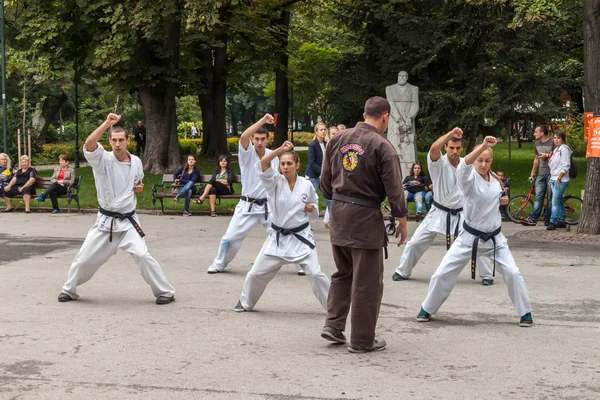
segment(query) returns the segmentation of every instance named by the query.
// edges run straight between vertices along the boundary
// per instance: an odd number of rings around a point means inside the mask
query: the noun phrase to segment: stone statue
[[[419,110],[419,98],[418,87],[408,83],[408,74],[405,70],[398,73],[398,83],[386,87],[386,96],[391,106],[391,113],[387,133],[387,137],[396,150],[400,158],[402,169],[402,173],[404,177],[408,175],[413,162],[417,161],[416,138],[416,130],[414,122],[416,116]]]

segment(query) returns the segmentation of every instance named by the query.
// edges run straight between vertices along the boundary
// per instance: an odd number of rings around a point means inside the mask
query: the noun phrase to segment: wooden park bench
[[[177,189],[183,185],[174,185],[174,178],[173,174],[163,174],[162,180],[161,184],[152,185],[152,195],[153,213],[156,213],[156,200],[160,201],[162,214],[164,212],[164,206],[163,199],[168,198],[175,198],[177,194]],[[197,189],[197,194],[193,195],[191,199],[196,199],[200,197],[204,190],[205,185],[211,180],[212,175],[200,175],[199,181],[196,185]],[[241,195],[239,194],[233,194],[229,195],[217,195],[217,204],[220,204],[220,199],[240,199]],[[241,183],[241,177],[237,174],[234,179],[233,183]]]
[[[70,212],[71,206],[71,201],[76,200],[78,212],[80,210],[79,197],[79,188],[81,177],[76,177],[72,186],[69,187],[66,194],[57,196],[59,198],[67,199],[68,205],[68,212]],[[51,177],[37,177],[35,185],[36,195],[32,196],[32,200],[34,200],[36,196],[40,194],[47,189],[51,184]],[[14,198],[21,198],[23,197],[22,193],[14,196]]]

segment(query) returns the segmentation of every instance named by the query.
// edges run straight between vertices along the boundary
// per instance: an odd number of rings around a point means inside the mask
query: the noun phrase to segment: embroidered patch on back
[[[351,172],[357,167],[359,159],[365,152],[361,145],[357,143],[350,143],[341,147],[340,150],[344,156],[342,162],[344,170]]]

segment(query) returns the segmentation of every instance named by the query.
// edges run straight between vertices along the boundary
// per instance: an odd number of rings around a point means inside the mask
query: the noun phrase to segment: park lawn
[[[501,142],[494,149],[494,161],[493,166],[494,170],[502,169],[506,172],[506,176],[511,178],[511,196],[529,192],[530,187],[527,179],[531,171],[533,156],[533,143],[523,143],[522,148],[518,149],[516,143],[513,144],[510,165],[508,159],[508,146],[507,142]],[[90,167],[78,168],[76,174],[82,177],[80,193],[81,208],[97,208],[98,206],[92,171]],[[145,188],[143,193],[138,196],[138,208],[152,210],[152,185],[161,183],[162,174],[153,174],[147,173],[144,180]],[[565,195],[575,195],[580,196],[585,184],[585,173],[587,165],[586,158],[575,158],[578,168],[578,177],[570,182]],[[202,174],[211,174],[216,162],[215,158],[198,158],[198,164]],[[217,207],[217,212],[225,212],[232,213],[238,200],[224,200]],[[183,211],[183,201],[176,203],[169,199],[164,199],[165,211]],[[202,205],[191,204],[190,211],[208,213],[210,209],[207,201]],[[307,165],[308,151],[298,151],[301,161],[300,174],[302,175]],[[31,207],[50,207],[49,199],[44,204],[39,204],[34,200]],[[419,152],[419,157],[426,169],[426,152]],[[39,171],[39,176],[52,176],[52,170]],[[231,164],[235,172],[239,174],[239,164],[234,160]],[[62,209],[67,209],[66,199],[60,199],[59,203]],[[320,209],[325,210],[325,202],[321,195],[320,200]],[[234,184],[235,191],[239,194],[241,190],[241,185]],[[414,213],[414,204],[410,203],[409,212]],[[15,205],[20,207],[21,200],[14,199]],[[160,208],[160,202],[155,205]]]

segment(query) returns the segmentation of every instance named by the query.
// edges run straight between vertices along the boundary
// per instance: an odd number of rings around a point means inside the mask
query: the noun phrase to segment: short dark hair
[[[548,128],[545,124],[541,124],[537,126],[545,135],[548,135]]]
[[[109,132],[108,137],[110,141],[112,133],[118,133],[123,132],[125,135],[125,139],[128,139],[128,133],[126,129],[122,127],[118,126],[112,128],[112,132],[110,129]]]
[[[460,142],[461,144],[461,146],[463,146],[465,141],[464,140],[463,138],[457,138],[453,136],[449,139],[449,142]],[[448,144],[447,142],[446,145]]]
[[[498,170],[497,169],[496,174],[501,174],[499,173],[505,174],[505,171],[503,170]]]
[[[562,139],[563,143],[566,143],[566,135],[564,131],[560,130],[556,130],[554,133],[555,136],[559,136]]]
[[[253,133],[256,134],[266,134],[268,137],[269,133],[268,129],[267,129],[263,126],[261,127],[255,132]]]
[[[391,107],[389,102],[384,98],[379,96],[375,96],[368,99],[365,104],[364,108],[364,112],[367,116],[376,118],[380,118],[385,114],[391,112]]]

